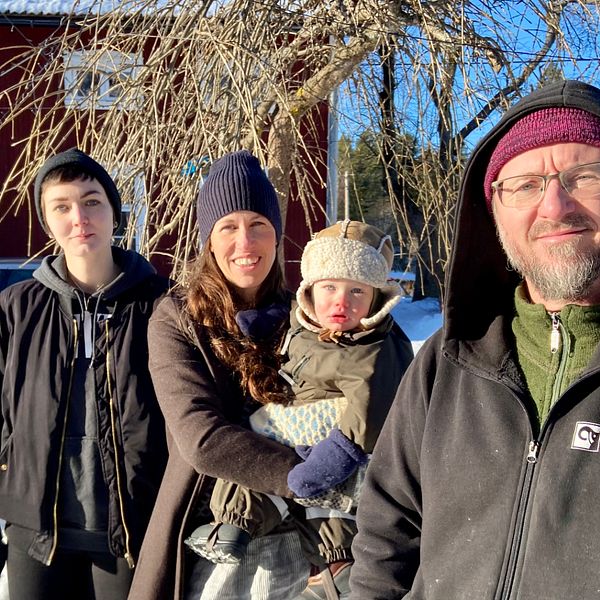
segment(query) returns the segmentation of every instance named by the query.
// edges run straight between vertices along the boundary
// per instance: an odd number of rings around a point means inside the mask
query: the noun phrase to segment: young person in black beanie
[[[11,600],[126,600],[138,553],[166,462],[166,442],[163,417],[156,401],[147,363],[147,323],[157,301],[168,289],[168,283],[140,254],[111,246],[111,238],[121,216],[121,197],[111,177],[100,164],[76,148],[49,158],[37,174],[34,191],[35,205],[41,226],[62,250],[57,256],[47,256],[30,280],[10,286],[0,294],[0,383],[1,389],[0,518],[7,520],[9,593]]]
[[[287,401],[289,390],[278,374],[279,360],[277,349],[288,320],[291,295],[286,291],[276,251],[283,231],[276,193],[257,160],[247,151],[229,153],[213,164],[198,196],[198,221],[202,251],[183,293],[165,298],[151,319],[149,330],[150,368],[158,399],[165,416],[170,451],[168,464],[141,553],[129,600],[223,599],[286,600],[300,594],[307,584],[309,565],[303,557],[297,532],[286,522],[268,535],[252,540],[240,564],[213,564],[192,553],[183,542],[196,527],[210,521],[209,500],[215,478],[226,479],[260,492],[289,498],[293,496],[287,482],[288,472],[301,461],[293,449],[252,431],[248,426],[248,416],[259,404]]]

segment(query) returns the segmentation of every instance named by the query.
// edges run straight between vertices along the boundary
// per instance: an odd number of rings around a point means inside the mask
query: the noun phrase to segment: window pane
[[[108,83],[109,85],[108,96],[113,99],[118,99],[122,94],[122,87],[120,79],[118,75],[114,74],[108,78]]]
[[[77,96],[84,98],[87,98],[93,94],[98,87],[100,78],[98,74],[90,72],[85,73],[79,86],[77,90]]]

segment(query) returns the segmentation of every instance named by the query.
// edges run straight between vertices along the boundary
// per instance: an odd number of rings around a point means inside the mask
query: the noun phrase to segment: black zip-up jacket
[[[51,563],[58,540],[58,514],[61,464],[70,402],[77,334],[77,321],[72,312],[79,292],[59,274],[64,271],[64,256],[46,258],[32,279],[10,286],[0,294],[0,373],[1,407],[0,470],[0,516],[9,523],[33,531],[29,554],[47,565]],[[102,300],[112,307],[112,314],[96,326],[92,365],[95,371],[98,438],[102,466],[108,488],[108,547],[115,556],[125,557],[133,567],[150,515],[166,463],[166,445],[163,418],[157,403],[148,369],[147,326],[157,300],[167,291],[169,285],[140,254],[113,248],[113,256],[123,273],[102,292]]]
[[[539,108],[560,106],[579,107],[600,116],[600,89],[571,81],[549,85],[517,103],[476,147],[463,178],[444,309],[444,328],[425,343],[406,373],[373,454],[358,510],[358,534],[352,547],[356,561],[351,574],[352,600],[398,599],[425,600],[567,600],[600,598],[600,504],[597,497],[600,486],[600,353],[596,352],[585,372],[558,399],[545,422],[539,427],[534,404],[518,367],[511,325],[517,276],[509,270],[484,199],[483,182],[488,160],[497,142],[516,120]]]

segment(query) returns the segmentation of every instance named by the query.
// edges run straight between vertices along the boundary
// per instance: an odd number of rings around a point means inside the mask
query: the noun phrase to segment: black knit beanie
[[[75,166],[80,168],[82,172],[94,178],[103,186],[114,213],[114,220],[118,224],[121,218],[121,200],[119,192],[113,180],[104,168],[92,158],[77,148],[72,148],[47,159],[37,174],[34,186],[34,198],[38,219],[43,229],[48,233],[49,232],[44,220],[42,208],[42,184],[44,180],[50,172],[58,168],[69,166]]]
[[[199,191],[197,203],[197,214],[201,244],[205,244],[209,238],[214,225],[219,219],[235,211],[252,211],[260,214],[267,218],[275,229],[277,241],[281,239],[282,229],[280,211],[276,191],[261,167],[258,159],[245,149],[227,154],[212,164],[207,177]]]

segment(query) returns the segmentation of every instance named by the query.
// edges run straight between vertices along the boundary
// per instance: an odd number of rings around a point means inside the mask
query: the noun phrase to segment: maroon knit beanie
[[[579,108],[556,107],[543,109],[529,114],[517,121],[499,141],[490,159],[484,181],[484,191],[488,209],[492,214],[492,182],[495,181],[502,167],[510,160],[520,154],[533,149],[557,143],[583,143],[600,148],[600,117]]]

